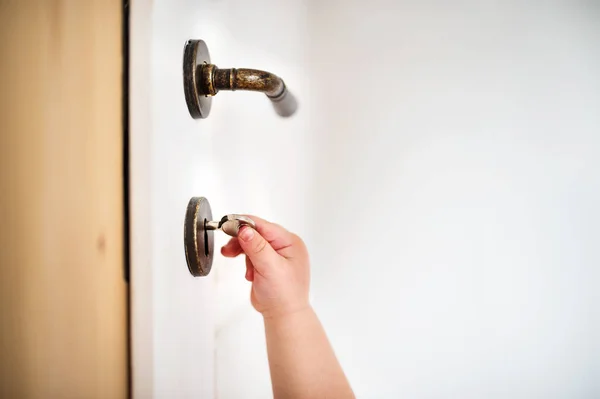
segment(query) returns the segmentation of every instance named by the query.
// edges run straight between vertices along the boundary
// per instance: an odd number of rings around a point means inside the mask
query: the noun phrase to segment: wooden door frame
[[[0,188],[2,204],[0,208],[0,270],[1,324],[0,397],[77,397],[126,398],[128,390],[127,285],[123,276],[124,260],[123,102],[122,5],[120,0],[93,2],[64,1],[60,2],[28,1],[2,3],[0,17],[3,88],[0,94]]]

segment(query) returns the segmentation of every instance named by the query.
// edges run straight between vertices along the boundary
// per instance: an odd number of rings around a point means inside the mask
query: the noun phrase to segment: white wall
[[[598,288],[600,281],[600,17],[599,3],[581,2],[534,6],[516,2],[479,2],[444,5],[432,2],[341,1],[310,3],[311,129],[318,138],[311,215],[315,226],[306,237],[312,254],[314,303],[359,398],[590,398],[600,396],[600,325]]]

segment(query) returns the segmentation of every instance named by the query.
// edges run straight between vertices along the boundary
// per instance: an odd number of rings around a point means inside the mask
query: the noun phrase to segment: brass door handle
[[[210,56],[205,42],[201,40],[190,40],[185,44],[183,67],[185,96],[189,112],[194,119],[205,118],[210,114],[212,98],[221,90],[242,90],[262,92],[270,99],[277,114],[283,117],[288,117],[294,114],[297,109],[297,102],[295,98],[288,90],[283,80],[274,74],[260,70],[248,69],[220,69],[210,62]]]

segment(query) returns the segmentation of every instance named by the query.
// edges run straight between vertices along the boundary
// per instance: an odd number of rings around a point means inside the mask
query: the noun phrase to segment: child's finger
[[[230,239],[228,243],[221,248],[221,252],[223,256],[228,257],[236,257],[242,253],[243,252],[238,240],[236,237]]]

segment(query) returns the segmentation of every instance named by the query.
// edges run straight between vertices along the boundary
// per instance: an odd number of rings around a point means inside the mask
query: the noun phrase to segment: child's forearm
[[[256,231],[249,226],[241,227],[237,238],[233,238],[221,249],[224,256],[235,257],[243,253],[246,255],[246,279],[252,282],[251,299],[252,305],[264,316],[269,361],[274,397],[280,399],[355,398],[352,391],[328,341],[322,326],[309,303],[310,268],[308,252],[304,243],[298,236],[277,225],[253,216],[249,216],[255,223]]]
[[[323,328],[311,306],[296,312],[281,316],[264,319],[268,353],[274,395],[275,399],[290,398],[354,398],[354,395],[329,343]]]

